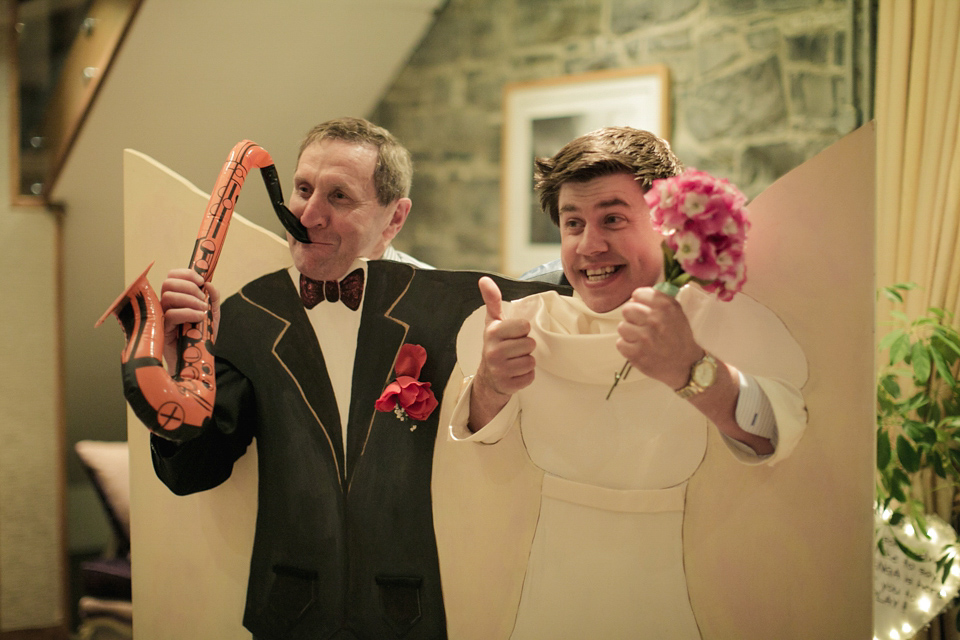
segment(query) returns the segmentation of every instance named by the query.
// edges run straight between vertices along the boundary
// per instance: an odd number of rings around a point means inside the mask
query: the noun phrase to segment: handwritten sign
[[[889,526],[882,513],[877,513],[875,523],[875,543],[882,544],[884,553],[875,547],[874,558],[874,636],[879,640],[904,640],[913,636],[943,610],[957,594],[960,587],[960,547],[957,543],[957,534],[950,526],[934,515],[926,516],[928,527],[927,536],[919,534],[910,523],[903,522],[896,526]],[[946,580],[942,582],[942,572],[938,572],[936,562],[944,553],[953,554],[956,558]],[[915,561],[903,553],[894,540],[894,534],[905,546],[924,557],[924,561]]]

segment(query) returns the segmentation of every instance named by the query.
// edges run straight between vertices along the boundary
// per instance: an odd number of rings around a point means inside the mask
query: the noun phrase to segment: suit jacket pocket
[[[285,633],[293,629],[317,600],[319,572],[278,564],[273,567],[274,580],[269,593],[265,613],[274,629],[281,630]]]
[[[378,575],[375,579],[379,589],[381,615],[399,637],[403,636],[412,629],[421,618],[420,589],[422,578],[418,577],[392,576]]]

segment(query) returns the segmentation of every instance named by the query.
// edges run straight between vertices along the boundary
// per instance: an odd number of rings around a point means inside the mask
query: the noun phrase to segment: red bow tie
[[[325,300],[332,302],[342,301],[348,308],[354,311],[358,309],[361,303],[364,283],[364,274],[362,268],[358,268],[339,281],[318,281],[301,274],[300,279],[300,297],[305,307],[310,310],[321,301]]]

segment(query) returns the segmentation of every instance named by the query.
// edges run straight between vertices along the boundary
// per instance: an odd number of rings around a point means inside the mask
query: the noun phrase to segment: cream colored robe
[[[535,382],[515,395],[493,421],[474,435],[465,428],[470,407],[468,385],[451,417],[453,439],[493,444],[518,427],[529,458],[544,472],[539,513],[512,638],[701,638],[686,586],[683,547],[683,518],[686,484],[704,459],[710,425],[702,414],[664,385],[633,370],[607,401],[605,397],[624,360],[615,348],[620,309],[597,315],[580,300],[546,293],[505,305],[505,317],[522,317],[531,320],[537,366]],[[694,286],[686,286],[678,296],[699,344],[725,361],[755,376],[774,408],[780,439],[775,453],[762,459],[732,440],[726,440],[735,456],[748,464],[774,464],[789,455],[801,437],[807,418],[799,389],[806,377],[806,361],[799,346],[774,314],[743,294],[724,304]],[[464,372],[476,371],[477,347],[470,334],[482,335],[483,308],[462,327],[459,345]]]

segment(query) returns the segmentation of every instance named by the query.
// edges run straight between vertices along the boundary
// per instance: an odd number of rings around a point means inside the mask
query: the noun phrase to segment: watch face
[[[692,378],[695,383],[702,387],[709,387],[714,381],[716,373],[716,367],[712,362],[706,361],[700,361],[697,365],[694,370]]]

